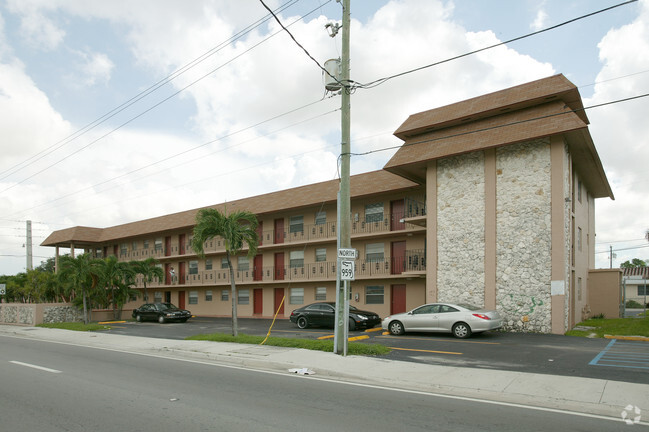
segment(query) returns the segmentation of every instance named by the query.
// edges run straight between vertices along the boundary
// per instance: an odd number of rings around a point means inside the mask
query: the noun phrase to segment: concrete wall
[[[622,302],[621,286],[622,282],[622,271],[619,269],[602,269],[598,270],[590,270],[588,274],[588,300],[591,312],[591,316],[602,314],[607,318],[616,318],[620,317],[620,306]]]
[[[25,304],[21,303],[2,303],[0,306],[0,324],[22,325],[31,326],[43,323],[74,322],[83,320],[82,310],[81,312],[74,306],[70,304],[62,303]]]

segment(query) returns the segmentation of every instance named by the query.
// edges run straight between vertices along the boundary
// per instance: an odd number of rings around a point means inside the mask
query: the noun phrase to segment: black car
[[[186,322],[192,315],[190,311],[179,308],[170,303],[150,303],[142,305],[138,308],[133,310],[132,315],[139,323],[146,320],[157,321],[161,323],[172,321]]]
[[[299,328],[303,329],[309,326],[320,326],[333,328],[335,323],[335,302],[317,302],[295,310],[291,313],[290,318],[291,322],[296,323]],[[350,305],[349,310],[349,330],[354,330],[360,328],[371,328],[381,323],[381,319],[376,313],[367,311],[360,310],[355,307]]]

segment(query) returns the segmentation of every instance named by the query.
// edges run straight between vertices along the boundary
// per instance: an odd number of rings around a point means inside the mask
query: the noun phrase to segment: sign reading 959
[[[355,262],[350,260],[342,260],[340,267],[340,272],[341,280],[345,281],[346,280],[352,281],[355,280]]]

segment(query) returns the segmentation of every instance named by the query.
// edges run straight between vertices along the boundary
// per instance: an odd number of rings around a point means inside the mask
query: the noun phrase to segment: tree
[[[234,273],[231,258],[237,255],[246,244],[248,248],[248,257],[252,258],[256,255],[259,241],[258,235],[256,231],[258,224],[257,218],[253,213],[246,211],[236,211],[227,215],[215,209],[200,209],[196,218],[196,225],[193,231],[192,247],[200,257],[204,258],[204,246],[205,242],[218,236],[224,239],[226,258],[230,274],[232,311],[232,336],[238,336],[237,312],[237,294]]]
[[[112,255],[101,261],[100,270],[99,277],[100,275],[101,286],[109,292],[111,296],[111,301],[113,308],[113,315],[114,319],[119,319],[121,315],[121,309],[123,305],[127,301],[129,296],[119,291],[128,291],[130,287],[129,282],[135,274],[135,272],[130,264],[125,262],[119,262],[116,256]],[[122,300],[126,297],[126,301]]]
[[[69,256],[65,256],[61,258],[61,270],[59,274],[62,280],[69,282],[82,293],[84,323],[88,325],[88,305],[87,299],[89,294],[96,288],[101,272],[101,265],[102,260],[93,258],[90,254],[86,253],[73,258]]]
[[[143,292],[144,302],[148,302],[147,282],[152,282],[154,277],[158,278],[159,281],[164,277],[164,273],[161,267],[157,266],[159,262],[156,258],[150,257],[145,260],[141,261],[131,261],[130,264],[136,275],[139,274],[143,276],[144,290]]]
[[[620,267],[623,268],[633,268],[644,267],[647,265],[645,261],[637,258],[635,258],[630,261],[628,260],[621,264]]]

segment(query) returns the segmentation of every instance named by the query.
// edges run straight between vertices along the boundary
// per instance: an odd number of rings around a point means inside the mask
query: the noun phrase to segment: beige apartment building
[[[352,247],[357,248],[356,279],[351,285],[351,304],[386,316],[433,301],[466,302],[499,310],[506,318],[507,329],[561,334],[589,313],[588,270],[594,266],[595,225],[594,216],[595,198],[614,198],[588,129],[588,121],[577,88],[562,75],[558,75],[410,116],[394,133],[405,143],[382,170],[351,176]],[[261,242],[257,256],[250,260],[242,255],[235,259],[239,317],[288,317],[293,309],[320,300],[335,301],[337,220],[336,199],[339,181],[329,181],[229,202],[226,210],[249,210],[258,216]],[[230,277],[224,261],[224,248],[219,238],[207,243],[203,260],[190,247],[197,209],[107,228],[76,227],[53,232],[42,244],[58,248],[82,248],[102,258],[113,254],[123,261],[158,257],[166,277],[147,287],[156,301],[170,301],[191,310],[195,315],[222,316],[230,315]],[[138,306],[140,300],[127,305],[126,309]],[[212,206],[224,211],[224,204]]]

